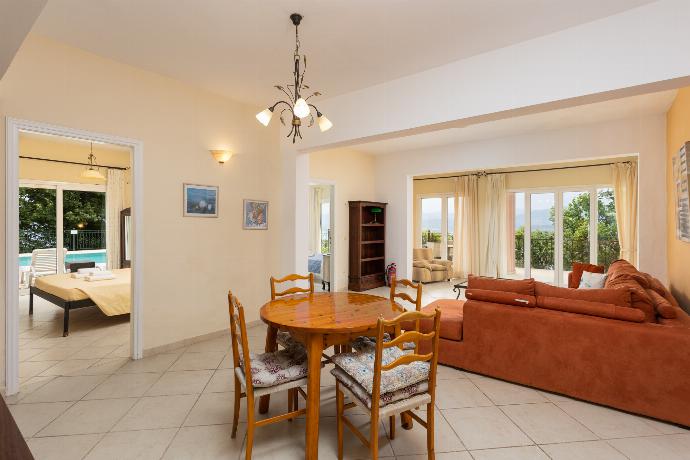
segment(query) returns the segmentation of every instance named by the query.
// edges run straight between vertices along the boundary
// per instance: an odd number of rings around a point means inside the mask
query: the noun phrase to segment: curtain
[[[480,258],[479,245],[478,178],[475,174],[458,178],[456,185],[456,211],[454,243],[454,269],[456,277],[465,278],[470,274],[479,274]]]
[[[107,265],[107,269],[115,269],[120,268],[120,211],[124,209],[125,189],[125,184],[124,171],[112,169],[108,169],[107,173],[106,192],[106,243]]]
[[[624,259],[637,266],[637,211],[638,207],[637,182],[638,182],[637,165],[635,162],[626,162],[624,163],[617,163],[611,166],[613,175],[615,210],[616,208],[616,220],[620,250],[620,258]]]
[[[481,255],[480,272],[483,276],[499,277],[506,275],[507,267],[506,244],[505,238],[506,232],[506,199],[505,174],[492,174],[480,179],[481,196],[481,220],[483,229],[480,240]]]
[[[309,244],[310,255],[315,255],[321,253],[321,207],[324,195],[324,189],[321,187],[315,186],[311,188],[310,201],[310,206],[309,223],[310,227]]]

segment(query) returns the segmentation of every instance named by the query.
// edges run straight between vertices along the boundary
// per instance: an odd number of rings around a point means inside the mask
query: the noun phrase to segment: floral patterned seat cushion
[[[269,352],[255,355],[250,353],[251,367],[251,376],[252,384],[256,387],[270,387],[305,378],[308,374],[307,361],[307,355],[304,350],[292,349],[287,349],[274,352]],[[240,366],[244,372],[245,365],[241,359]]]
[[[379,407],[383,407],[389,404],[397,402],[428,391],[428,381],[424,380],[395,391],[380,394],[380,398]],[[367,408],[371,409],[372,403],[372,397],[366,390],[343,370],[336,366],[331,370],[331,374],[342,384],[348,388]]]
[[[300,348],[304,349],[303,344],[297,341],[291,336],[289,332],[283,331],[278,331],[276,339],[278,344],[284,348],[287,349]]]
[[[376,341],[375,337],[360,336],[351,343],[352,348],[356,351],[373,351],[375,346]],[[405,342],[401,345],[403,346],[403,350],[407,351],[414,350],[417,345],[413,342]],[[391,337],[389,333],[384,333],[384,342],[390,341]]]
[[[370,394],[372,393],[375,355],[375,345],[368,344],[361,347],[359,351],[337,354],[332,357],[332,361],[358,383]],[[390,370],[381,372],[381,394],[395,391],[428,379],[430,366],[429,362],[416,361],[409,364],[400,365]],[[399,347],[383,348],[382,359],[384,365],[389,364],[405,354]]]

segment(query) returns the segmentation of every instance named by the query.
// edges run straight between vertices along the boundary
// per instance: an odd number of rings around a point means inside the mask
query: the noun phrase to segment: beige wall
[[[227,289],[232,288],[247,307],[248,321],[257,320],[260,306],[268,296],[268,278],[279,261],[281,222],[281,158],[279,152],[278,123],[267,129],[253,119],[258,108],[238,103],[167,78],[34,36],[26,41],[0,84],[0,115],[49,123],[137,139],[144,143],[144,205],[143,242],[145,266],[144,275],[143,329],[145,349],[224,329],[228,326],[226,299]],[[220,186],[218,218],[182,218],[182,186],[184,182]],[[243,231],[241,218],[243,197],[270,200],[268,231]],[[238,153],[223,167],[212,160],[208,149],[227,147]],[[4,311],[0,310],[0,357],[4,361]],[[4,128],[0,128],[0,164],[5,162]],[[0,200],[4,201],[4,177],[2,173],[0,180]],[[0,233],[4,239],[4,214],[0,214]],[[4,267],[2,263],[0,278],[4,281]],[[4,261],[3,243],[0,249]]]
[[[38,158],[48,158],[54,160],[70,161],[83,163],[88,161],[87,157],[90,151],[89,143],[78,142],[56,137],[21,133],[19,140],[20,155]],[[81,177],[81,173],[85,170],[85,166],[19,158],[19,176],[20,180],[50,181],[83,184],[105,184],[105,180],[97,180]],[[106,144],[95,144],[92,151],[96,157],[96,163],[115,167],[130,168],[131,162],[131,155],[128,149]],[[131,206],[131,170],[127,169],[124,174],[126,183],[124,201],[124,208]],[[101,172],[105,175],[105,169],[101,168]]]
[[[680,89],[672,106],[667,114],[667,191],[668,195],[667,206],[667,236],[668,276],[671,290],[678,300],[686,310],[690,311],[690,276],[688,272],[687,264],[690,259],[690,243],[679,241],[676,236],[676,210],[674,204],[674,187],[672,171],[672,158],[684,143],[690,141],[690,87]]]
[[[335,213],[335,222],[332,234],[335,258],[335,282],[334,289],[346,291],[348,282],[349,220],[349,214],[348,201],[369,200],[374,200],[374,161],[371,156],[359,152],[342,149],[342,150],[314,153],[309,155],[309,163],[310,179],[326,181],[335,184],[335,200],[330,211]],[[309,237],[305,234],[304,239]]]

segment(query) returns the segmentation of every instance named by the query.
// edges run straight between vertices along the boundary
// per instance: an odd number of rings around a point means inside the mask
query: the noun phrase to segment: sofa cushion
[[[445,265],[434,263],[429,263],[428,265],[431,270],[434,271],[447,271],[447,267]]]
[[[536,297],[509,292],[482,290],[484,289],[467,289],[465,295],[468,300],[472,300],[481,301],[504,304],[517,306],[532,307],[536,307]]]
[[[541,308],[606,318],[635,322],[644,322],[645,316],[642,311],[634,308],[622,307],[611,304],[554,297],[547,297],[537,296],[537,305]]]
[[[629,290],[625,289],[576,289],[557,287],[541,282],[535,282],[535,288],[536,296],[549,297],[555,297],[567,299],[580,300],[612,304],[623,307],[631,307],[631,295]]]
[[[422,308],[422,312],[431,313],[437,308],[441,311],[440,338],[457,341],[462,341],[463,312],[463,308],[466,301],[450,299],[437,300]],[[433,319],[425,319],[420,321],[420,328],[421,332],[430,332],[433,328]],[[413,321],[401,323],[401,329],[406,330],[413,330],[415,326]]]
[[[632,264],[625,260],[620,259],[613,262],[610,266],[607,273],[607,281],[609,280],[614,281],[618,279],[626,279],[633,280],[639,284],[642,288],[646,289],[650,287],[647,275],[637,270]]]
[[[568,281],[568,288],[578,288],[581,280],[582,274],[585,271],[592,273],[605,273],[605,269],[604,266],[591,264],[574,262],[572,267],[572,271]]]
[[[630,276],[626,274],[622,274],[613,279],[607,278],[605,285],[605,289],[620,290],[629,290],[631,297],[631,307],[639,309],[643,311],[647,322],[656,322],[656,313],[652,301],[646,291],[637,281],[634,276]]]
[[[535,296],[535,282],[533,278],[520,280],[504,279],[499,279],[487,277],[476,276],[470,274],[468,278],[468,289],[477,289],[509,292],[531,296]]]
[[[655,309],[658,315],[662,317],[667,319],[671,319],[676,318],[676,311],[673,305],[666,299],[657,292],[651,289],[647,289],[647,292],[651,299],[653,303]]]

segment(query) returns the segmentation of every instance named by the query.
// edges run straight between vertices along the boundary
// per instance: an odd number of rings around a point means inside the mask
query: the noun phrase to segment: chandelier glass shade
[[[309,127],[313,126],[315,121],[314,115],[316,115],[316,121],[321,131],[326,131],[333,126],[332,122],[325,117],[313,104],[309,102],[310,98],[322,95],[318,91],[314,91],[308,96],[304,97],[305,91],[311,91],[310,87],[303,82],[306,69],[306,55],[300,55],[300,44],[298,30],[302,18],[301,14],[293,13],[290,17],[295,27],[296,46],[294,52],[294,68],[293,72],[294,82],[285,86],[275,85],[277,89],[287,96],[287,100],[280,100],[256,115],[257,120],[264,126],[268,126],[277,107],[281,106],[280,115],[280,120],[283,125],[290,123],[291,129],[287,136],[294,143],[298,137],[302,139],[301,128],[303,119],[307,119]]]
[[[90,149],[90,153],[88,157],[89,164],[87,168],[81,173],[81,177],[83,178],[101,180],[105,180],[105,177],[98,169],[94,164],[94,161],[97,159],[93,153],[93,143],[91,143]]]

